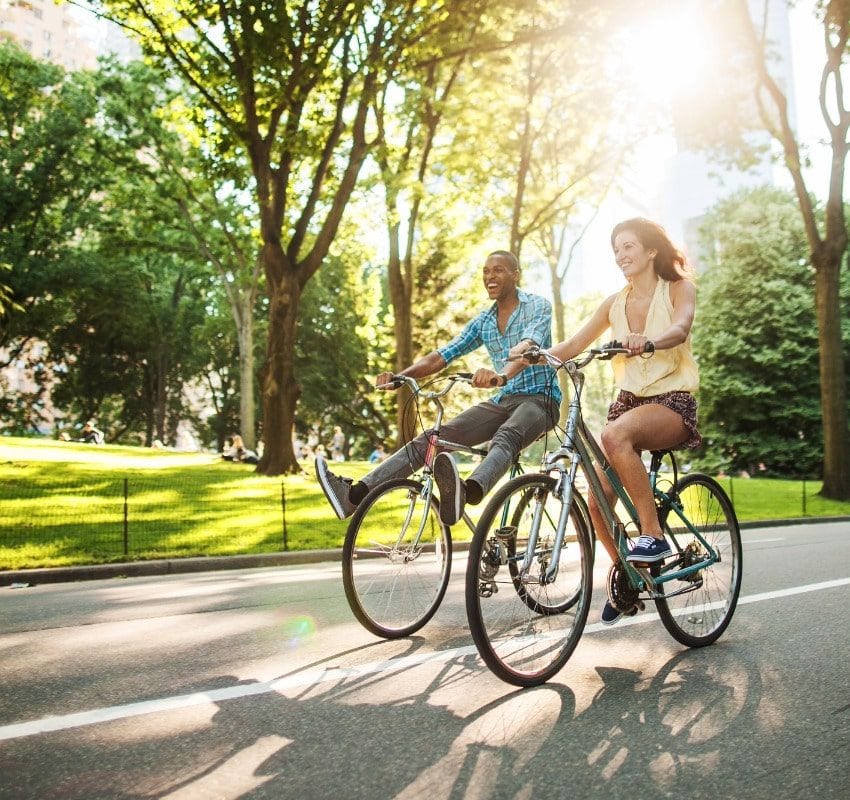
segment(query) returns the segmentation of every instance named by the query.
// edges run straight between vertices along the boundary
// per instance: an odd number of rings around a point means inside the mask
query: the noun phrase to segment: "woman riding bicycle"
[[[648,476],[641,458],[642,451],[698,447],[702,440],[696,426],[697,406],[693,393],[698,387],[698,370],[691,351],[690,335],[695,309],[695,289],[683,254],[676,249],[661,226],[641,217],[616,224],[610,237],[616,261],[628,283],[621,291],[607,298],[574,336],[553,346],[549,352],[563,360],[573,358],[609,330],[630,354],[615,356],[612,363],[619,392],[608,413],[608,422],[600,437],[605,456],[618,474],[638,513],[641,534],[627,558],[628,562],[655,563],[671,555],[671,550],[662,533]],[[619,559],[613,538],[592,496],[589,505],[596,534],[615,564]],[[608,600],[602,612],[602,623],[613,624],[625,615]],[[613,502],[616,495],[601,470],[600,478],[607,497]]]

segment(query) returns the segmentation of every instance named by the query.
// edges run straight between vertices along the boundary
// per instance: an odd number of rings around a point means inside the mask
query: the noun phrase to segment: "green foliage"
[[[819,474],[822,450],[818,361],[818,341],[813,304],[813,273],[807,262],[808,248],[794,197],[777,189],[765,188],[741,192],[716,206],[707,218],[703,230],[705,250],[709,253],[707,269],[698,282],[698,315],[694,330],[694,348],[700,364],[700,428],[708,444],[702,461],[719,468],[756,474],[762,463],[769,474],[795,476]],[[850,293],[846,279],[841,294],[846,309]],[[850,340],[845,331],[845,350]]]
[[[375,413],[370,351],[380,341],[374,311],[379,299],[380,286],[376,272],[368,268],[365,252],[349,239],[349,247],[338,248],[338,253],[327,258],[322,268],[307,286],[302,297],[296,351],[296,372],[302,389],[298,409],[297,431],[303,435],[311,425],[318,424],[323,442],[329,443],[333,426],[339,424],[356,452],[371,451],[372,443],[387,437],[386,422],[380,413]]]
[[[63,259],[71,245],[74,233],[90,219],[86,213],[93,194],[103,187],[105,165],[99,161],[91,123],[97,110],[97,80],[89,73],[65,74],[61,68],[34,60],[14,44],[2,40],[0,44],[0,222],[0,263],[11,265],[12,270],[8,280],[9,298],[18,308],[8,310],[0,321],[0,346],[14,347],[16,339],[26,338],[69,315],[72,310],[63,298],[64,291],[73,280],[73,272],[63,268]]]
[[[36,390],[27,396],[7,397],[0,410],[9,431],[39,428],[48,385],[55,380],[52,400],[68,423],[94,416],[111,440],[172,441],[180,418],[192,418],[182,389],[205,373],[209,351],[185,332],[195,330],[207,316],[210,297],[205,256],[186,228],[175,200],[176,175],[152,157],[167,150],[180,152],[157,110],[169,100],[160,75],[141,64],[104,64],[97,72],[66,75],[7,46],[0,50],[16,92],[3,93],[13,134],[0,141],[0,154],[16,181],[2,197],[2,254],[14,264],[11,283],[23,310],[9,314],[3,325],[4,342],[14,356],[29,358]]]

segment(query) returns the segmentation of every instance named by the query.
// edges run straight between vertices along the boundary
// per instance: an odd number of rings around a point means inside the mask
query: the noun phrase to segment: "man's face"
[[[490,256],[485,263],[482,274],[484,284],[490,299],[495,300],[507,299],[515,293],[519,277],[519,271],[514,269],[506,258],[499,256]]]

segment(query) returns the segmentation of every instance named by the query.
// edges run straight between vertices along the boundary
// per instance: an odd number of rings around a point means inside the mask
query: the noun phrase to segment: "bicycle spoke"
[[[699,537],[690,532],[672,510],[668,519],[668,536],[675,541],[680,554],[677,561],[680,568],[705,562],[706,566],[688,576],[666,582],[661,586],[665,596],[656,600],[657,609],[664,625],[674,638],[689,646],[703,646],[716,640],[727,627],[734,612],[740,588],[742,569],[742,550],[737,520],[730,502],[718,484],[708,476],[693,474],[685,477],[678,486],[678,493],[685,517],[698,533]],[[691,583],[692,591],[678,592],[681,583]],[[707,545],[719,559],[712,563]]]
[[[420,485],[411,480],[399,480],[382,485],[367,496],[350,522],[343,553],[343,578],[347,599],[358,620],[370,631],[387,639],[409,635],[419,629],[433,616],[443,597],[449,578],[451,558],[450,533],[439,521],[436,504],[431,498],[422,499]]]

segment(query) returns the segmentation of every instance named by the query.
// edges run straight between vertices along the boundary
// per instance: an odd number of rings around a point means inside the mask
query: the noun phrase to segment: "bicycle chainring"
[[[501,565],[500,551],[501,545],[494,537],[488,541],[486,549],[482,553],[479,565],[479,578],[484,581],[489,581],[493,579],[498,571]]]
[[[627,573],[620,564],[612,564],[607,579],[607,587],[610,602],[621,612],[626,613],[635,610],[640,603],[637,590],[631,584]]]

